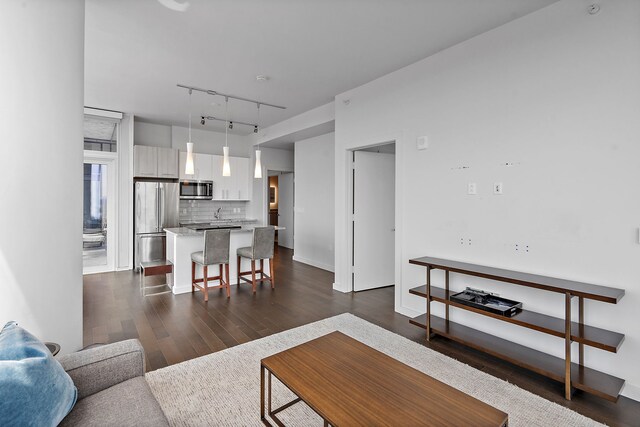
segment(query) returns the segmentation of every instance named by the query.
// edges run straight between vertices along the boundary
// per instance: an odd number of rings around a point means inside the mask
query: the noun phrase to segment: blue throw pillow
[[[8,322],[0,333],[0,426],[57,426],[71,410],[76,402],[77,390],[72,380],[57,360],[55,360],[44,344],[28,332],[18,326],[16,322]]]

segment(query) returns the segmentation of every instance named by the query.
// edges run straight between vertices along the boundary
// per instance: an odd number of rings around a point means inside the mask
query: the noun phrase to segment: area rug
[[[598,423],[575,412],[400,336],[350,314],[342,314],[221,351],[148,373],[146,377],[153,392],[172,426],[261,426],[260,415],[260,359],[336,330],[344,333],[402,362],[507,413],[511,427],[554,426],[603,426]],[[323,426],[321,418],[301,401],[278,415],[287,426]],[[277,407],[293,399],[294,395],[274,378],[273,389],[273,405]],[[398,426],[404,425],[399,419]]]

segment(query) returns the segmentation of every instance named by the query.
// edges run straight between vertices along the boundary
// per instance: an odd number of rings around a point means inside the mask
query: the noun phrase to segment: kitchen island
[[[191,253],[204,250],[204,231],[185,227],[178,228],[166,228],[166,260],[173,262],[172,293],[177,294],[191,292]],[[237,285],[237,257],[236,252],[237,248],[251,246],[252,242],[253,229],[258,226],[255,224],[243,224],[240,228],[230,229],[230,285]],[[241,270],[250,272],[250,260],[242,259]],[[209,268],[209,276],[217,276],[219,269],[216,266]],[[202,267],[196,265],[196,277],[202,277]],[[269,260],[264,260],[264,271],[269,272]],[[276,227],[276,231],[284,228]],[[217,285],[217,280],[211,284]]]

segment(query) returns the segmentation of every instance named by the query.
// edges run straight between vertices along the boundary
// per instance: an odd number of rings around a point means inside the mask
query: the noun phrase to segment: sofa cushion
[[[55,426],[72,410],[77,397],[77,391],[70,377],[42,342],[14,322],[8,322],[0,333],[0,426],[20,426],[24,425]]]
[[[135,377],[87,397],[78,401],[74,408],[59,426],[135,426],[139,427],[148,426],[169,426],[168,422],[160,406],[153,395],[144,377]]]

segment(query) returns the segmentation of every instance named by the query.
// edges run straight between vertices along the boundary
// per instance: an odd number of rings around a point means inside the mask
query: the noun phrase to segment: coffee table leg
[[[260,412],[261,420],[265,420],[264,401],[264,378],[265,370],[264,366],[261,366],[260,379]]]
[[[272,414],[272,382],[271,373],[272,372],[268,371],[268,412],[271,416]]]
[[[260,382],[260,411],[261,419],[264,424],[268,426],[272,426],[272,424],[266,419],[265,414],[265,371],[267,371],[264,366],[261,365]],[[269,374],[269,392],[268,396],[269,400],[269,410],[270,412],[271,404],[270,380],[270,371]]]

